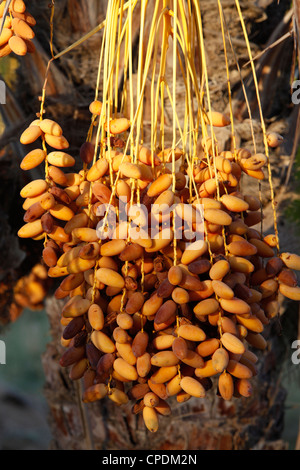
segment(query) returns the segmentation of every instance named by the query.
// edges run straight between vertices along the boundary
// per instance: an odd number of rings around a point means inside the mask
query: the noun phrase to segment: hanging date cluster
[[[264,236],[259,228],[263,212],[260,201],[255,195],[248,193],[247,178],[264,179],[268,158],[263,154],[252,155],[246,148],[218,153],[210,139],[202,139],[203,155],[191,166],[180,148],[154,151],[142,144],[134,155],[124,151],[131,122],[123,116],[110,120],[105,129],[107,137],[99,150],[90,142],[83,143],[77,158],[67,153],[68,143],[59,124],[49,119],[35,120],[22,134],[21,141],[24,146],[41,140],[45,145],[28,153],[20,165],[25,171],[46,163],[46,177],[31,182],[21,190],[26,215],[18,236],[44,242],[42,256],[49,278],[61,278],[55,292],[55,298],[65,300],[61,315],[61,343],[65,350],[60,359],[61,366],[68,369],[71,380],[83,380],[84,388],[82,399],[86,403],[108,398],[118,405],[132,404],[132,412],[141,414],[147,428],[153,432],[157,431],[161,417],[171,414],[171,401],[183,402],[193,397],[204,400],[208,393],[216,393],[225,400],[252,396],[252,379],[257,373],[259,352],[268,346],[263,330],[279,312],[279,293],[292,300],[300,300],[300,292],[295,271],[300,269],[300,257],[287,251],[279,252],[276,234]],[[228,125],[227,117],[215,111],[211,117],[213,126]],[[96,118],[101,112],[101,102],[92,102],[89,109]],[[269,135],[269,145],[279,145],[281,136]],[[72,170],[77,160],[82,162],[82,170]],[[157,231],[153,236],[151,224],[156,223]],[[176,160],[175,174],[169,167]]]

